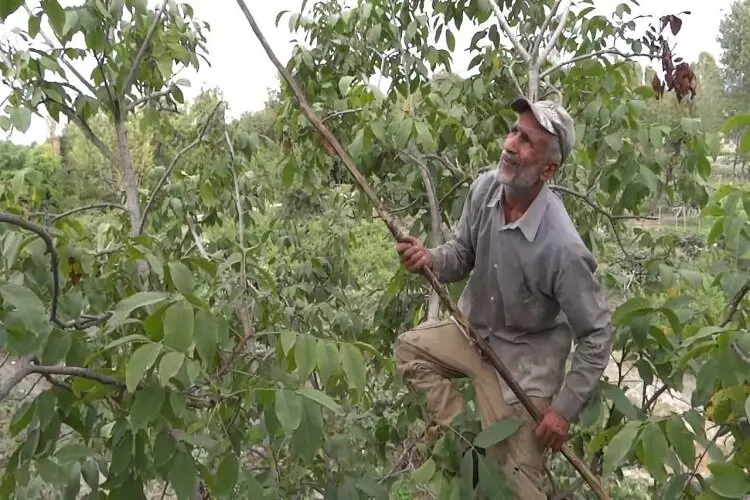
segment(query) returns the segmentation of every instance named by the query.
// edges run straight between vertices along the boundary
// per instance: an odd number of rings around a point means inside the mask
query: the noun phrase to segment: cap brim
[[[518,113],[521,113],[531,111],[540,125],[551,134],[557,136],[558,133],[546,117],[537,111],[536,107],[527,99],[523,97],[520,97],[511,102],[510,108]]]

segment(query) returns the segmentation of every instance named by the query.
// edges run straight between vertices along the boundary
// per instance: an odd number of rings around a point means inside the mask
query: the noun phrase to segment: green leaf
[[[481,431],[474,440],[474,446],[482,448],[488,448],[503,441],[515,433],[523,425],[523,421],[518,419],[508,418],[497,421],[491,426]]]
[[[0,0],[0,20],[5,21],[7,17],[18,9],[24,2],[24,0]]]
[[[747,418],[750,419],[750,397],[749,395],[747,399],[746,399],[744,407],[746,415]]]
[[[151,384],[145,388],[137,392],[135,398],[134,402],[130,410],[130,419],[134,428],[145,428],[147,424],[154,420],[160,413],[166,397],[164,388],[161,385]]]
[[[118,302],[112,315],[107,322],[106,332],[110,331],[122,325],[132,312],[136,309],[163,302],[169,298],[169,294],[164,292],[139,292],[124,299]]]
[[[0,287],[0,294],[5,302],[13,306],[21,315],[29,317],[41,317],[46,315],[45,306],[36,294],[24,286],[13,283],[6,283]]]
[[[58,2],[57,0],[42,0],[42,6],[45,12],[49,16],[49,21],[54,30],[58,35],[62,36],[62,31],[66,18],[65,11]]]
[[[480,488],[483,493],[486,500],[505,500],[516,497],[510,486],[507,477],[501,469],[497,461],[480,454],[477,457],[477,464]]]
[[[404,117],[404,118],[397,122],[397,123],[394,135],[393,134],[394,147],[399,150],[403,150],[406,146],[412,133],[413,123],[412,119],[408,117]]]
[[[297,333],[294,331],[285,331],[280,334],[280,341],[282,349],[284,354],[287,355],[296,342],[297,337]]]
[[[306,380],[310,375],[315,367],[316,355],[316,338],[310,335],[300,335],[297,339],[294,347],[296,364],[300,380]]]
[[[608,476],[619,466],[625,461],[631,450],[635,442],[642,423],[638,421],[628,421],[611,440],[605,449],[603,456],[603,476]]]
[[[436,152],[437,148],[437,144],[428,125],[422,122],[416,122],[417,138],[417,142],[423,149],[426,153],[431,154]]]
[[[741,498],[750,491],[750,479],[743,469],[731,463],[712,463],[707,465],[713,476],[710,485],[711,490],[724,497],[731,498]]]
[[[302,401],[296,393],[290,390],[284,389],[278,389],[275,394],[275,409],[276,415],[286,435],[291,436],[300,423],[302,415]]]
[[[360,350],[353,345],[348,343],[343,343],[340,347],[340,352],[343,370],[346,375],[349,387],[358,390],[360,393],[364,391],[366,380],[366,375],[363,355]]]
[[[162,429],[157,435],[153,447],[153,459],[155,467],[161,467],[169,463],[174,455],[176,449],[177,443],[170,431],[166,429]]]
[[[473,451],[470,449],[465,452],[461,461],[460,470],[460,498],[475,498],[473,478],[474,478],[474,466]]]
[[[648,189],[653,193],[658,192],[659,184],[659,179],[655,173],[649,168],[644,164],[640,164],[640,172],[641,178]]]
[[[340,92],[342,96],[346,96],[353,81],[355,77],[349,76],[344,76],[339,80],[338,84]]]
[[[431,480],[434,475],[436,471],[436,464],[433,458],[430,457],[418,468],[411,474],[410,479],[410,483],[417,485],[425,485]]]
[[[134,392],[146,372],[152,367],[156,360],[162,349],[162,345],[154,343],[143,345],[135,350],[127,364],[126,369],[126,384],[128,392]]]
[[[164,316],[164,344],[179,352],[185,353],[193,342],[195,322],[192,305],[185,300],[180,300],[169,307]]]
[[[668,443],[660,427],[655,422],[649,422],[644,427],[640,436],[640,441],[643,447],[644,453],[644,462],[653,477],[660,480],[665,477],[663,469],[668,453]]]
[[[363,477],[355,481],[356,488],[365,493],[369,499],[382,500],[388,500],[388,489],[383,485],[367,477]]]
[[[10,117],[11,121],[16,129],[23,133],[29,130],[32,114],[30,109],[24,106],[19,107],[14,107],[10,113]]]
[[[214,493],[220,496],[228,495],[232,493],[239,476],[239,462],[234,452],[230,451],[225,456],[217,469]]]
[[[177,375],[184,361],[184,354],[175,352],[168,352],[161,358],[158,369],[159,379],[162,384],[166,386],[171,378]]]
[[[251,472],[243,476],[244,484],[247,494],[247,498],[258,499],[262,499],[265,497],[264,488]]]
[[[203,362],[211,366],[215,358],[218,344],[218,324],[209,310],[199,309],[195,316],[195,338],[196,348]]]
[[[653,309],[651,303],[645,297],[634,297],[617,307],[613,315],[613,323],[619,326],[628,324],[633,317]]]
[[[296,170],[296,166],[293,160],[291,159],[286,161],[283,168],[282,173],[282,181],[285,187],[291,187],[294,181]]]
[[[42,356],[42,364],[47,365],[53,365],[65,359],[72,343],[72,337],[69,333],[56,331],[50,334],[44,347],[44,350]]]
[[[342,415],[342,410],[340,406],[327,394],[311,387],[304,387],[296,391],[299,395],[303,396],[312,400],[327,408],[338,415]]]
[[[338,375],[341,371],[341,365],[342,365],[338,347],[336,343],[328,340],[320,339],[317,344],[317,367],[323,383],[326,383],[331,376]]]
[[[620,151],[622,147],[622,135],[616,132],[607,135],[604,138],[605,143],[612,149],[616,152]]]
[[[724,122],[723,129],[724,132],[728,132],[735,128],[750,125],[750,113],[741,113],[733,116],[728,119]]]
[[[192,456],[180,450],[178,450],[173,459],[169,473],[169,480],[177,496],[178,500],[186,500],[190,499],[197,484],[197,471]]]
[[[194,291],[193,275],[189,268],[181,262],[170,262],[168,266],[169,267],[170,275],[174,284],[178,291],[184,295],[192,294]]]
[[[674,415],[666,421],[666,433],[669,441],[679,457],[686,466],[692,467],[695,461],[695,450],[694,435],[687,429],[679,415]]]
[[[69,443],[61,447],[55,454],[56,459],[64,463],[74,462],[82,459],[94,456],[96,453],[89,447],[82,443]]]
[[[623,391],[623,390],[614,385],[602,382],[599,387],[603,397],[607,399],[612,400],[617,410],[630,420],[637,420],[642,418],[641,410],[634,405]]]
[[[455,38],[451,30],[447,29],[446,29],[446,40],[449,51],[453,52],[455,49]]]

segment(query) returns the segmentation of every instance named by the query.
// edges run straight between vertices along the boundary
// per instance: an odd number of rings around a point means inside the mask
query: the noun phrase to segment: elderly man
[[[449,423],[464,410],[464,400],[450,379],[464,375],[472,378],[483,428],[503,418],[519,418],[526,422],[514,435],[486,452],[502,466],[520,500],[545,499],[542,489],[545,448],[559,450],[568,437],[569,426],[595,391],[611,351],[611,315],[595,274],[596,262],[584,244],[560,199],[546,185],[575,146],[574,122],[566,110],[552,101],[531,102],[523,98],[515,100],[510,107],[519,115],[516,123],[506,138],[498,169],[480,175],[472,184],[453,240],[429,250],[413,237],[396,245],[403,266],[412,273],[429,266],[442,283],[458,282],[471,275],[458,304],[476,331],[483,336],[544,415],[538,426],[490,364],[469,343],[451,320],[425,323],[399,336],[394,350],[399,373],[412,389],[426,391],[430,415],[438,426]],[[577,339],[570,372],[564,373],[573,338]]]

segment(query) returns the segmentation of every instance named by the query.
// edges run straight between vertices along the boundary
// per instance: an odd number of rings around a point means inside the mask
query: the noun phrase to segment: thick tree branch
[[[80,212],[99,209],[104,209],[108,208],[121,210],[127,212],[127,208],[122,205],[111,203],[99,203],[75,208],[54,216],[51,221],[52,224],[61,219]]]
[[[495,0],[489,0],[490,5],[503,31],[510,40],[516,50],[525,62],[530,63],[531,61],[531,57],[527,50],[522,45],[511,29],[502,11]]]
[[[101,323],[110,317],[110,313],[100,316],[96,316],[82,317],[72,321],[64,322],[57,317],[58,306],[60,291],[59,276],[58,272],[59,264],[59,258],[52,237],[46,229],[39,225],[12,214],[0,212],[0,222],[8,223],[23,228],[36,234],[43,240],[50,255],[50,261],[52,276],[52,298],[49,318],[53,323],[62,328],[73,328],[82,330]]]
[[[196,139],[179,151],[170,164],[158,182],[144,208],[142,213],[140,222],[137,233],[138,235],[142,234],[148,214],[153,205],[156,197],[160,191],[176,165],[182,157],[195,147],[202,142],[207,129],[216,113],[223,103],[223,101],[219,101],[211,112],[208,118],[200,130]]]
[[[637,57],[644,57],[653,58],[653,54],[643,53],[624,53],[616,49],[605,49],[602,50],[576,56],[570,59],[557,64],[545,70],[541,73],[540,77],[544,78],[564,67],[571,64],[585,60],[590,59],[609,54],[613,55],[617,55],[626,59]]]
[[[102,154],[106,159],[116,164],[116,158],[107,145],[98,137],[85,120],[78,115],[75,111],[66,105],[50,99],[45,99],[45,101],[52,102],[58,105],[66,116],[81,129],[85,136]]]
[[[572,0],[566,0],[566,4],[563,8],[560,18],[560,21],[556,29],[552,35],[547,46],[543,49],[541,53],[534,63],[538,69],[546,60],[555,46],[567,22],[567,18],[572,5]],[[539,34],[543,36],[543,33]]]
[[[121,94],[121,98],[124,98],[128,93],[136,77],[140,64],[143,59],[163,14],[170,0],[163,0],[159,10],[156,15],[152,24],[149,29],[133,62],[132,66],[123,86]]]

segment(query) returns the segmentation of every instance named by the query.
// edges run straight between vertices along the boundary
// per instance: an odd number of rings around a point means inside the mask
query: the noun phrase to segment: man
[[[510,105],[519,118],[506,138],[498,169],[480,175],[472,184],[453,240],[429,250],[412,236],[396,245],[403,265],[413,273],[429,266],[442,283],[457,282],[471,275],[458,304],[478,334],[483,336],[544,415],[538,426],[495,370],[468,342],[452,321],[427,322],[399,336],[394,349],[398,370],[412,389],[426,391],[429,411],[437,426],[448,424],[463,411],[464,400],[450,379],[462,376],[472,377],[483,428],[505,418],[522,418],[526,423],[511,437],[486,452],[499,461],[520,500],[545,499],[542,486],[546,447],[557,451],[568,438],[569,425],[595,391],[611,351],[611,315],[595,274],[596,262],[583,243],[564,206],[546,185],[571,152],[575,143],[574,122],[564,108],[548,100],[533,103],[521,97]],[[565,367],[574,337],[577,341],[570,371],[565,376]]]

